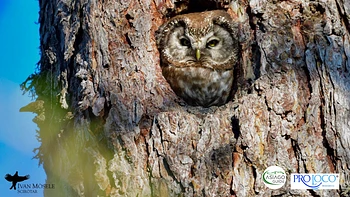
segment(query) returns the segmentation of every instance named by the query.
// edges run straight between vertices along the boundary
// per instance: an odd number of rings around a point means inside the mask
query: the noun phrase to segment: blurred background
[[[36,65],[40,58],[39,53],[39,26],[38,22],[39,4],[38,0],[0,0],[0,63],[1,67],[0,78],[0,158],[0,190],[1,196],[12,197],[43,197],[43,190],[39,189],[37,194],[23,193],[18,193],[17,191],[8,189],[13,185],[4,179],[5,174],[14,174],[18,171],[19,176],[30,175],[30,179],[20,183],[27,184],[37,183],[44,184],[46,180],[46,175],[42,166],[39,166],[39,160],[32,158],[35,156],[34,149],[40,146],[40,142],[36,138],[36,124],[32,122],[35,114],[24,112],[19,112],[20,108],[33,101],[31,96],[28,94],[23,95],[23,93],[20,89],[20,84],[25,81],[28,76],[36,71]]]

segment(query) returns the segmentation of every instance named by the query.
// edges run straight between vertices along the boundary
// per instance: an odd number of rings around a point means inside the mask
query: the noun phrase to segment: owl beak
[[[195,53],[197,61],[200,59],[200,49],[196,49]]]

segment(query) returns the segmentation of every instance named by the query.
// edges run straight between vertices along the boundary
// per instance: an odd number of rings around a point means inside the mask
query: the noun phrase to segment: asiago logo
[[[276,166],[269,166],[264,172],[262,176],[262,179],[265,185],[270,188],[272,189],[276,189],[280,188],[285,184],[286,180],[286,174],[284,170],[280,167]]]

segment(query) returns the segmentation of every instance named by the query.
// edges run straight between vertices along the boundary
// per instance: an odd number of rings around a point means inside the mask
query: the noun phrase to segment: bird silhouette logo
[[[10,182],[12,182],[12,187],[11,185],[10,191],[13,187],[14,190],[16,190],[16,186],[17,182],[21,182],[25,180],[28,180],[30,177],[30,175],[22,176],[18,176],[18,171],[16,171],[16,172],[13,176],[9,174],[7,174],[5,175],[5,179]]]

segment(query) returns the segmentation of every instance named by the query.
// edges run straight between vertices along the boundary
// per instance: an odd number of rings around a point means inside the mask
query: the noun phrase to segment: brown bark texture
[[[37,149],[38,156],[48,176],[47,183],[55,183],[55,190],[45,190],[45,196],[267,196],[346,196],[350,194],[350,60],[350,0],[239,0],[235,1],[225,0],[102,0],[39,0],[40,10],[41,59],[39,72],[29,77],[23,89],[35,91],[37,96],[36,107],[25,108],[38,114],[34,120],[38,125],[42,145]],[[159,26],[171,17],[179,14],[214,9],[225,9],[239,24],[240,57],[241,77],[245,80],[240,86],[233,100],[222,106],[207,108],[189,106],[174,94],[162,74],[154,35]],[[261,176],[265,169],[276,164],[288,173],[340,173],[340,190],[291,190],[289,176],[285,185],[277,190],[268,189],[263,183]]]

